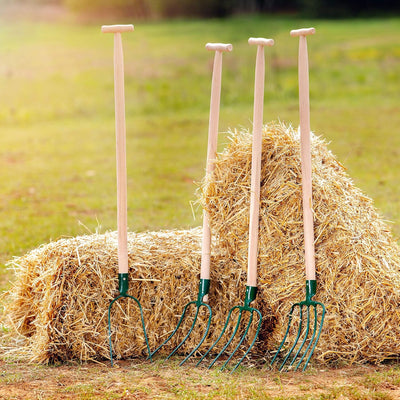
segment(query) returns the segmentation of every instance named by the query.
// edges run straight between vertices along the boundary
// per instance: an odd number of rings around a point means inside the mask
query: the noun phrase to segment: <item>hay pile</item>
[[[14,352],[32,361],[43,363],[78,359],[82,361],[109,359],[107,313],[110,302],[118,293],[118,280],[117,236],[114,232],[59,240],[40,247],[24,256],[11,261],[16,273],[16,282],[9,294],[4,315],[4,324],[11,329],[9,334],[13,339],[7,354]],[[129,232],[128,243],[130,274],[130,294],[136,297],[142,305],[150,346],[153,350],[169,335],[176,325],[185,304],[197,298],[201,252],[201,227],[190,230],[151,232],[137,234]],[[210,303],[214,313],[212,333],[202,349],[207,348],[217,337],[219,330],[214,327],[225,322],[227,307],[243,303],[245,278],[239,267],[224,262],[227,258],[219,254],[212,257],[212,286],[210,290]],[[113,344],[117,359],[148,355],[140,323],[140,315],[134,302],[121,300],[113,308],[112,325],[114,330]],[[207,314],[201,313],[199,320],[199,329],[195,330],[181,351],[189,351],[199,342],[204,332],[201,328],[206,326]],[[169,353],[182,339],[182,334],[176,336],[160,353]],[[181,330],[186,332],[191,318]]]
[[[354,362],[370,361],[377,362],[400,355],[400,277],[399,273],[400,249],[387,227],[373,206],[372,201],[356,188],[343,167],[327,148],[326,142],[313,135],[312,145],[313,197],[314,201],[316,262],[318,287],[316,299],[326,305],[327,315],[320,341],[314,354],[322,361],[339,360]],[[292,304],[305,298],[304,287],[305,283],[301,191],[300,146],[298,132],[281,124],[270,124],[264,128],[263,137],[260,225],[259,244],[260,295],[271,309],[278,322],[267,347],[273,350],[282,338],[287,322],[287,315]],[[244,265],[247,258],[248,216],[250,191],[251,137],[250,132],[233,132],[229,145],[216,161],[214,177],[202,184],[201,203],[209,213],[213,231],[218,239],[218,246],[237,260],[239,265]]]
[[[387,227],[374,208],[371,200],[355,187],[342,166],[328,150],[323,140],[313,135],[312,148],[316,257],[318,287],[316,299],[324,303],[327,309],[327,316],[319,343],[314,354],[320,361],[377,362],[400,355],[400,285],[399,272],[400,250]],[[28,358],[40,362],[75,360],[108,359],[107,312],[109,303],[117,293],[117,244],[115,232],[60,240],[43,246],[11,262],[16,271],[16,281],[6,304],[5,323],[16,342],[14,348],[20,354],[22,348]],[[264,128],[263,140],[259,260],[259,293],[255,305],[265,317],[259,340],[252,353],[257,357],[277,348],[285,330],[289,308],[293,303],[304,299],[303,229],[302,224],[300,153],[298,134],[291,128],[280,124],[270,124]],[[251,135],[247,132],[233,132],[229,146],[217,157],[215,172],[199,189],[199,202],[209,211],[214,239],[211,270],[210,302],[214,315],[210,336],[200,350],[204,350],[216,339],[230,307],[243,303],[246,278],[251,151]],[[201,228],[188,230],[129,234],[130,293],[142,303],[151,349],[161,343],[175,327],[185,304],[196,299],[200,264]],[[146,349],[140,327],[138,309],[129,302],[116,308],[113,318],[115,351],[118,358],[146,355]],[[193,349],[204,332],[200,329],[195,331],[181,352]],[[180,341],[178,336],[163,351],[168,352]],[[203,327],[206,316],[202,315]]]

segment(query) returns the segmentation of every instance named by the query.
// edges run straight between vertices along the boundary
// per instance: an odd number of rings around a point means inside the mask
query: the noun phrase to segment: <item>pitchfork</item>
[[[205,308],[208,313],[208,318],[206,328],[202,337],[198,344],[192,350],[180,364],[184,364],[198,349],[204,341],[210,329],[212,314],[211,308],[207,302],[210,284],[211,241],[211,233],[209,223],[208,215],[205,210],[203,213],[203,226],[202,249],[201,267],[199,287],[197,300],[186,304],[176,327],[173,331],[163,343],[153,351],[152,355],[159,351],[176,333],[180,327],[190,306],[194,305],[196,309],[190,329],[183,339],[166,358],[168,359],[177,352],[190,336],[195,326],[201,307]],[[208,43],[205,48],[210,51],[215,51],[212,79],[211,90],[209,124],[207,158],[206,173],[207,177],[214,171],[218,134],[219,109],[220,103],[222,63],[222,53],[232,51],[232,44]]]
[[[312,204],[311,152],[310,147],[310,117],[308,63],[307,44],[306,36],[316,33],[314,28],[293,30],[289,33],[294,37],[299,36],[299,63],[298,67],[299,83],[300,125],[301,147],[301,160],[303,203],[304,240],[305,248],[306,284],[306,300],[292,305],[289,313],[287,330],[283,339],[271,363],[271,366],[276,360],[278,355],[285,344],[291,327],[294,312],[298,307],[299,317],[299,322],[297,334],[292,345],[280,366],[279,370],[282,370],[286,363],[290,362],[289,367],[293,366],[298,358],[301,357],[294,368],[296,371],[305,359],[305,363],[302,370],[305,370],[314,351],[320,336],[324,320],[325,312],[325,307],[322,303],[312,300],[316,293],[315,253],[314,244],[314,234]],[[319,319],[318,307],[321,309],[321,314]],[[303,307],[306,312],[306,318],[303,314]],[[302,353],[302,349],[306,346],[305,350]],[[309,325],[313,325],[312,330]],[[312,332],[310,337],[310,329]]]
[[[113,366],[112,332],[111,327],[111,310],[114,303],[121,298],[129,298],[135,301],[139,308],[140,312],[141,322],[150,359],[152,358],[145,327],[142,308],[139,300],[127,293],[129,288],[128,275],[127,227],[127,183],[126,160],[126,136],[125,113],[124,78],[123,51],[121,33],[135,30],[133,25],[112,25],[110,26],[101,26],[102,33],[114,33],[114,83],[115,105],[116,152],[117,170],[117,203],[118,225],[118,264],[119,272],[118,276],[119,284],[119,295],[111,301],[108,311],[108,326],[109,344],[111,365]]]
[[[247,283],[244,304],[243,306],[235,306],[231,308],[228,314],[227,319],[222,331],[217,339],[202,357],[197,364],[198,366],[220,340],[223,336],[228,326],[233,311],[239,310],[236,325],[230,338],[219,353],[210,364],[208,368],[212,367],[225,351],[231,343],[236,335],[239,329],[243,315],[246,311],[250,314],[246,328],[236,347],[224,363],[220,369],[223,370],[239,348],[245,339],[250,329],[255,313],[258,318],[258,322],[255,335],[245,353],[233,369],[232,372],[236,370],[253,346],[258,336],[261,326],[262,320],[262,316],[260,311],[250,305],[256,298],[257,288],[257,264],[258,242],[259,214],[261,159],[263,112],[264,84],[265,67],[264,52],[264,46],[271,46],[275,43],[272,39],[256,38],[249,38],[249,45],[257,45],[257,53],[255,75],[254,104],[253,125],[253,142],[252,153],[251,176],[250,216],[249,235],[248,266]]]

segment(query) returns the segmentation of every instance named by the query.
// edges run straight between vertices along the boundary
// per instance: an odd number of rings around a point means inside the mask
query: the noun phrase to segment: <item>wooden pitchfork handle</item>
[[[307,41],[306,36],[314,34],[316,30],[313,28],[293,30],[289,33],[293,37],[299,36],[298,72],[299,82],[299,103],[300,123],[301,157],[302,183],[303,207],[304,238],[305,252],[306,281],[316,281],[315,264],[314,233],[312,203],[312,173],[310,135],[310,114],[309,91],[309,75],[308,60]]]
[[[115,106],[116,151],[117,173],[117,213],[118,235],[118,268],[120,274],[128,274],[128,269],[127,231],[127,179],[126,156],[126,135],[125,112],[124,77],[124,68],[123,51],[121,33],[135,30],[133,25],[105,25],[100,29],[104,33],[114,33],[114,84]]]
[[[205,47],[210,51],[215,51],[212,77],[209,120],[208,141],[206,171],[206,177],[208,177],[213,171],[215,167],[214,161],[216,156],[218,133],[218,129],[220,102],[221,86],[222,62],[222,53],[232,51],[232,44],[212,43],[207,43]],[[208,280],[210,276],[211,250],[211,232],[209,224],[209,218],[207,212],[203,210],[203,229],[201,266],[200,279],[204,279]]]
[[[253,138],[252,153],[251,176],[250,220],[249,225],[248,271],[247,274],[247,286],[257,287],[257,264],[258,242],[259,217],[260,197],[260,185],[261,165],[262,143],[263,113],[264,91],[265,71],[264,46],[273,46],[275,42],[271,39],[257,38],[251,38],[247,41],[251,45],[257,45],[257,51],[255,73],[254,102],[253,121]]]

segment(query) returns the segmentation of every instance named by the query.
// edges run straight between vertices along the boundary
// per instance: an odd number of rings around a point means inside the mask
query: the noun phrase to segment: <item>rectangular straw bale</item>
[[[115,233],[105,233],[60,240],[43,246],[12,262],[16,272],[16,282],[9,294],[5,315],[5,324],[12,328],[10,336],[25,339],[22,354],[32,361],[45,363],[53,361],[109,359],[107,323],[107,313],[110,302],[118,293],[117,237]],[[190,230],[136,233],[130,233],[128,239],[130,286],[129,294],[137,298],[142,305],[150,346],[154,350],[175,328],[185,304],[197,299],[201,250],[201,227]],[[216,338],[225,320],[228,309],[234,305],[242,304],[244,296],[244,277],[240,268],[235,267],[221,254],[212,254],[212,283],[210,293],[210,304],[213,309],[213,321],[210,335],[200,350],[206,350]],[[140,323],[140,315],[135,304],[124,299],[115,304],[112,315],[113,341],[116,358],[126,358],[148,355]],[[200,340],[204,332],[208,315],[202,311],[199,316],[198,326],[181,350],[181,354],[191,350]],[[178,344],[183,337],[182,333],[174,338],[160,353],[165,354]],[[182,326],[182,332],[187,332],[191,318]],[[21,339],[17,345],[21,353]]]

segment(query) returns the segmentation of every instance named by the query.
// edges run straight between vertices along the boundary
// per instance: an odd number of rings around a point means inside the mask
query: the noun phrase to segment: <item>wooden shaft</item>
[[[204,209],[203,214],[203,223],[202,249],[201,264],[200,279],[210,279],[211,250],[211,230],[209,224],[209,220],[207,212]]]
[[[119,273],[128,273],[127,229],[127,179],[126,156],[126,136],[125,113],[124,78],[124,66],[121,33],[118,32],[114,34],[114,83],[115,105],[116,152],[117,168],[117,212],[118,234],[118,259]]]
[[[313,215],[312,208],[312,177],[310,133],[310,115],[309,92],[309,79],[308,60],[307,43],[306,36],[299,36],[299,57],[298,61],[299,87],[299,101],[300,123],[301,153],[302,186],[303,204],[304,241],[305,249],[305,254],[306,280],[315,280],[315,260],[314,237]]]
[[[261,164],[262,142],[263,109],[264,95],[265,66],[264,53],[264,49],[262,45],[258,45],[257,50],[255,73],[254,103],[253,122],[253,136],[252,153],[251,176],[250,218],[249,227],[248,269],[247,276],[247,286],[257,286],[257,265],[258,243],[259,216],[260,198],[260,184]]]
[[[209,120],[208,141],[207,155],[206,176],[208,176],[214,171],[214,161],[216,156],[218,133],[219,112],[220,104],[221,85],[222,65],[222,50],[218,50],[215,52],[212,77]],[[211,232],[209,224],[209,219],[206,211],[203,211],[203,226],[202,249],[201,267],[200,278],[203,279],[210,279],[211,248]]]

